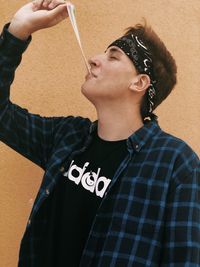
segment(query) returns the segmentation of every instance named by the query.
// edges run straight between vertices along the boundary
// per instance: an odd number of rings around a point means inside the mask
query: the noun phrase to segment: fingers
[[[49,11],[48,10],[49,23],[48,27],[53,26],[57,24],[66,18],[67,18],[68,14],[67,10],[66,5],[60,4],[58,6],[53,9]]]
[[[55,16],[60,14],[62,17],[67,17],[68,14],[66,6],[62,4],[60,4],[56,6],[50,11],[49,12],[49,13]]]
[[[64,0],[34,0],[33,3],[35,12],[37,10],[45,9],[49,10],[47,9],[53,9],[59,5],[64,4],[67,2]]]
[[[42,4],[42,7],[46,9],[47,9],[49,5],[52,1],[50,0],[44,0]]]
[[[64,0],[54,0],[50,1],[50,2],[48,6],[48,8],[53,9],[59,5],[61,4],[65,4],[67,2]]]
[[[35,11],[41,9],[43,4],[44,0],[35,0],[31,3],[33,3],[33,7]]]

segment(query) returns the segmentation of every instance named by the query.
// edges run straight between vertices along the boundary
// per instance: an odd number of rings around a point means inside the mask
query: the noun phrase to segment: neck
[[[129,107],[128,106],[121,108],[117,105],[117,107],[109,105],[110,106],[99,108],[101,107],[97,108],[98,124],[98,134],[102,139],[110,141],[114,141],[126,139],[136,131],[144,125],[139,109],[137,106],[133,106]]]

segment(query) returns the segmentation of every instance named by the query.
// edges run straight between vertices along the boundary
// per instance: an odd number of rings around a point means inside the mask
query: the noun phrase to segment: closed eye
[[[114,56],[110,56],[110,59],[119,60],[118,58]]]
[[[119,49],[115,47],[110,47],[112,48],[109,48],[104,52],[108,54],[108,59],[113,60],[120,60],[122,53]]]

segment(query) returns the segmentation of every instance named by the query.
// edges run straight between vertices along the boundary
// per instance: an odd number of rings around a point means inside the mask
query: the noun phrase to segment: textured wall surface
[[[200,0],[122,0],[73,0],[77,10],[76,15],[83,43],[87,56],[102,52],[111,41],[122,34],[124,28],[141,21],[144,16],[167,46],[177,61],[178,69],[178,83],[173,92],[161,106],[154,112],[158,115],[160,125],[164,130],[183,139],[200,155],[199,135],[200,129],[200,87],[200,74],[199,70],[200,62],[200,12]],[[35,33],[31,44],[24,56],[21,65],[17,71],[11,94],[12,101],[26,108],[31,112],[47,116],[58,115],[79,115],[96,119],[94,107],[81,95],[79,88],[84,80],[85,69],[77,43],[70,24],[68,20],[53,28]],[[43,171],[35,165],[0,142],[0,266],[5,267],[15,267],[17,263],[19,245],[31,207],[41,181]],[[10,20],[15,11],[27,1],[21,0],[0,0],[0,21],[1,27]]]

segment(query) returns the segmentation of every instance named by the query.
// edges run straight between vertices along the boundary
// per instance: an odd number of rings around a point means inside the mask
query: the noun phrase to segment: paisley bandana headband
[[[149,113],[152,113],[154,104],[154,100],[156,93],[155,87],[156,81],[154,77],[153,66],[153,64],[150,51],[148,49],[140,39],[136,36],[132,34],[130,34],[121,37],[109,45],[108,48],[112,46],[116,46],[120,48],[130,59],[133,63],[139,73],[147,74],[150,78],[151,83],[147,91],[148,95],[149,109],[148,108]]]

